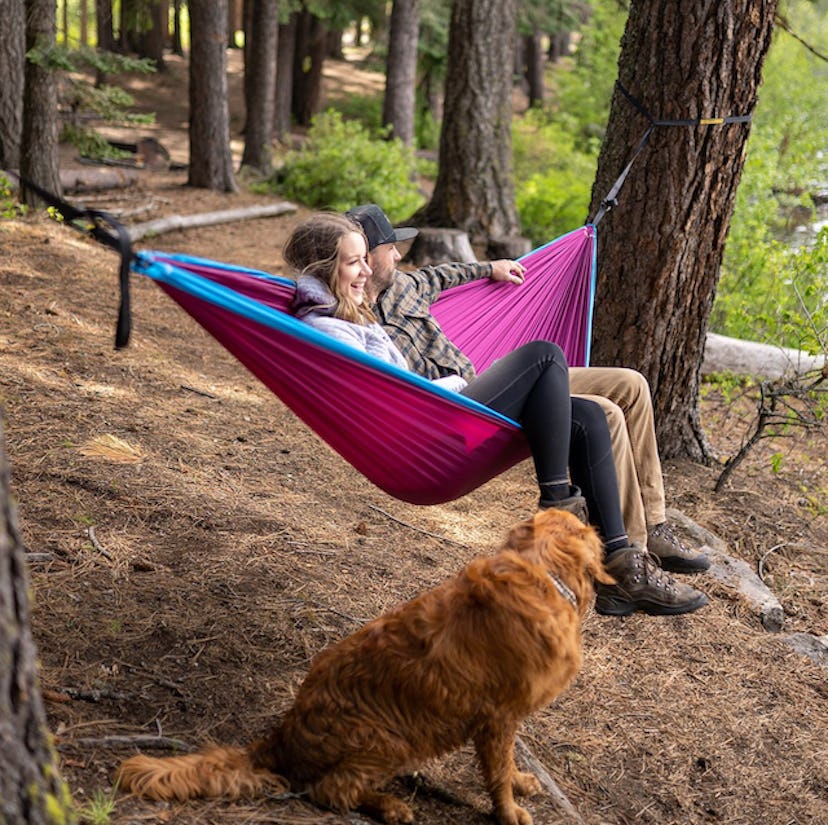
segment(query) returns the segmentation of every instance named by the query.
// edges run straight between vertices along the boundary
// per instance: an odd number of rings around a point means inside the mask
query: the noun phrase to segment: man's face
[[[397,263],[401,260],[401,256],[395,244],[387,243],[375,247],[368,255],[368,261],[373,273],[370,280],[370,292],[374,297],[385,289],[393,281]]]

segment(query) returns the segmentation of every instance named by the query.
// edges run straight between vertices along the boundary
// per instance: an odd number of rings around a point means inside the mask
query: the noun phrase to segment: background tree
[[[292,119],[293,71],[296,40],[296,26],[298,14],[294,12],[290,14],[288,18],[280,23],[277,38],[277,52],[276,83],[274,97],[274,111],[273,132],[278,140],[283,141],[290,131]]]
[[[296,16],[295,25],[295,39],[292,74],[292,111],[295,122],[301,126],[308,126],[313,116],[320,108],[323,64],[328,52],[328,31],[324,19],[318,15],[304,2]]]
[[[474,239],[516,235],[519,229],[513,182],[511,130],[512,114],[512,75],[516,12],[515,0],[454,0],[450,22],[444,117],[441,131],[439,168],[431,200],[414,218],[421,224],[464,229]]]
[[[386,64],[386,80],[382,119],[383,125],[392,127],[390,136],[398,138],[408,145],[413,143],[414,137],[415,97],[420,8],[420,0],[394,0],[390,21],[388,54]]]
[[[197,187],[229,192],[238,190],[233,171],[230,144],[226,56],[227,0],[189,0],[191,43],[189,78],[189,98],[190,108],[189,135],[190,155],[188,184]]]
[[[18,168],[20,163],[20,144],[22,132],[25,28],[24,5],[17,0],[0,0],[0,20],[4,21],[0,29],[0,77],[4,78],[0,86],[0,169]]]
[[[113,29],[112,0],[95,0],[97,48],[109,51],[114,51],[115,47],[115,41]]]
[[[599,272],[594,327],[593,363],[635,366],[647,376],[653,390],[660,445],[664,456],[703,457],[707,447],[698,417],[699,372],[707,328],[749,130],[746,125],[657,128],[626,183],[618,207],[603,222],[599,236]],[[679,4],[666,0],[641,0],[631,5],[619,60],[619,82],[658,119],[679,119],[753,113],[764,57],[770,45],[777,0],[723,0],[714,4]],[[612,101],[607,134],[600,155],[591,208],[593,216],[648,124],[617,89]]]
[[[55,4],[50,0],[25,0],[26,17],[25,36],[28,58],[25,62],[24,75],[24,96],[20,167],[23,176],[43,188],[55,193],[61,194],[58,166],[57,95],[55,76],[49,65],[51,54],[55,46],[56,14]],[[39,199],[23,185],[20,191],[24,202],[33,206]]]
[[[3,746],[0,750],[0,796],[3,823],[28,823],[32,825],[52,825],[59,820],[70,825],[76,820],[67,787],[61,782],[55,754],[51,745],[37,678],[37,656],[30,629],[29,588],[24,552],[10,491],[10,476],[5,452],[3,420],[0,415],[0,663],[0,724]]]
[[[274,118],[278,27],[278,0],[251,0],[251,37],[245,39],[245,94],[246,112],[245,143],[241,165],[250,167],[265,176],[272,170],[272,137]]]

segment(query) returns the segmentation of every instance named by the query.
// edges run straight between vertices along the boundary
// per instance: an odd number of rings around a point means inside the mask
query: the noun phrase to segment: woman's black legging
[[[530,444],[539,485],[555,485],[571,481],[580,487],[589,507],[590,515],[607,545],[627,537],[620,506],[617,480],[606,418],[599,405],[587,399],[570,397],[568,368],[564,354],[557,345],[547,341],[535,341],[522,346],[495,362],[465,387],[461,393],[519,422]]]

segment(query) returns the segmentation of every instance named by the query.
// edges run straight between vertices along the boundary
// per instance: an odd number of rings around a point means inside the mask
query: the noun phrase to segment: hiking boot
[[[541,499],[539,503],[539,509],[543,510],[550,509],[558,509],[567,511],[573,514],[585,524],[589,524],[588,509],[586,501],[581,494],[581,490],[576,486],[570,486],[570,496],[561,500],[553,501]]]
[[[616,585],[596,584],[595,611],[602,615],[625,616],[639,611],[652,615],[675,615],[693,612],[708,602],[704,594],[687,585],[678,583],[661,569],[656,558],[637,547],[629,547],[614,552],[609,556],[604,565],[606,572],[616,580]]]
[[[706,555],[691,549],[684,544],[673,531],[668,523],[664,522],[648,530],[647,547],[648,551],[659,559],[664,570],[672,572],[685,573],[703,572],[709,569],[710,561]]]

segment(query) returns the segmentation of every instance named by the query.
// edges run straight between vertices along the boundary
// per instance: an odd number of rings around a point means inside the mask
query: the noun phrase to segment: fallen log
[[[133,169],[88,167],[86,168],[60,169],[59,174],[61,187],[64,192],[71,192],[98,191],[110,189],[128,188],[135,185],[139,179],[139,172]]]
[[[157,235],[176,230],[208,226],[237,221],[276,216],[296,211],[297,206],[289,202],[278,202],[234,209],[185,216],[179,215],[173,215],[141,223],[135,224],[128,228],[129,237],[133,242],[152,235]]]

